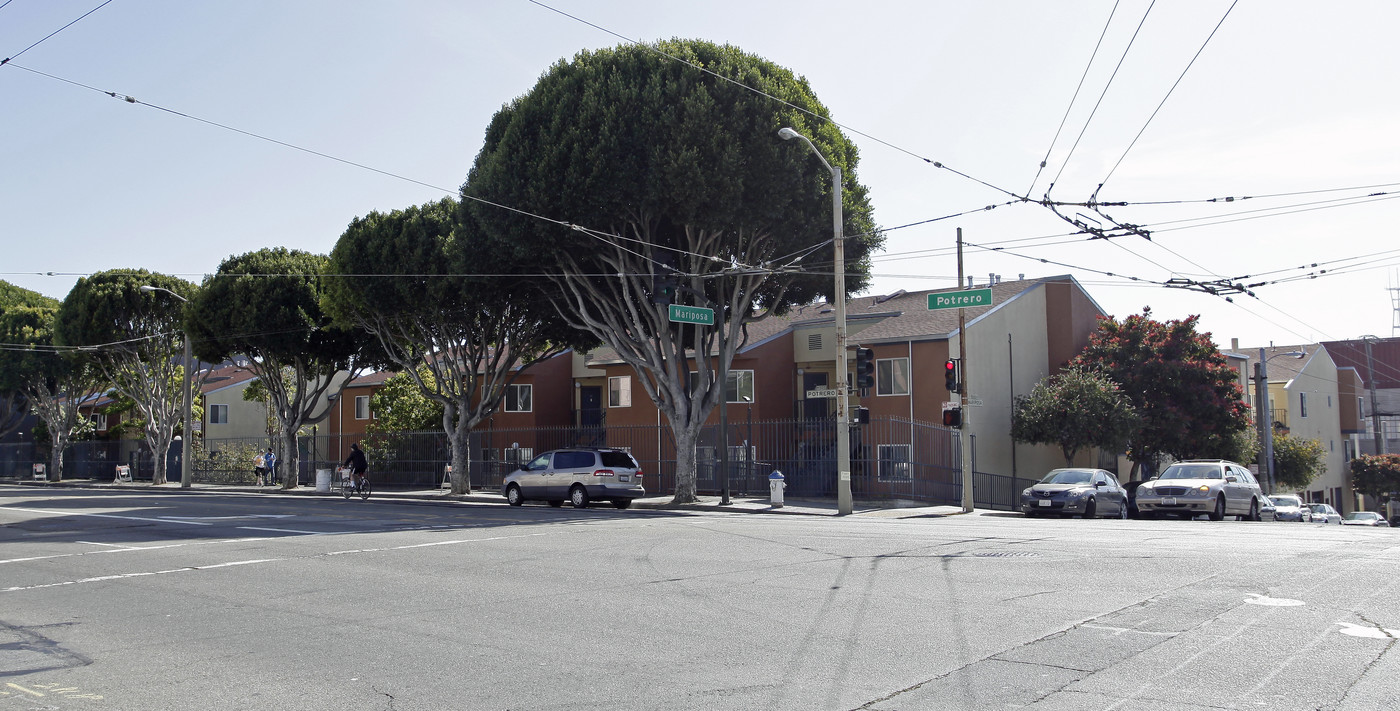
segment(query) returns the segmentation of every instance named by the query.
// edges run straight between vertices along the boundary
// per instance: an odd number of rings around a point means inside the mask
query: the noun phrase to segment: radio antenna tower
[[[1392,282],[1388,289],[1391,294],[1393,313],[1392,338],[1400,334],[1400,286],[1395,285],[1400,279],[1400,273],[1392,275],[1397,280]]]

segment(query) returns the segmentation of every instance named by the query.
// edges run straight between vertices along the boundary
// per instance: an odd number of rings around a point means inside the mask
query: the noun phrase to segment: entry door
[[[803,409],[803,419],[824,419],[831,413],[831,399],[821,398],[810,398],[804,400]],[[829,374],[822,372],[807,372],[802,375],[803,383],[803,394],[804,398],[807,391],[827,388]]]
[[[602,417],[601,394],[602,390],[601,386],[581,386],[580,391],[580,420],[579,425],[585,427],[598,426],[601,422]]]

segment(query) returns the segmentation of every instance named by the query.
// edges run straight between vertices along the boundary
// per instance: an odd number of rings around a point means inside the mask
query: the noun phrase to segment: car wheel
[[[1246,520],[1253,522],[1262,522],[1262,517],[1260,511],[1260,506],[1257,499],[1252,499],[1249,516]]]
[[[557,508],[562,507],[564,500],[551,500],[547,503],[552,507]]]
[[[523,496],[518,485],[513,484],[508,487],[506,495],[507,501],[511,506],[521,506],[524,501]]]
[[[1084,511],[1082,515],[1083,519],[1091,519],[1096,517],[1096,503],[1095,499],[1091,498],[1086,502]]]
[[[631,503],[631,499],[616,499],[611,502],[613,507],[617,509],[627,509]]]
[[[1038,512],[1027,510],[1023,511],[1023,515],[1028,518],[1038,517]]]
[[[1121,520],[1125,520],[1129,518],[1129,512],[1127,504],[1125,502],[1120,504],[1119,514],[1118,518]]]
[[[1223,495],[1217,497],[1214,509],[1209,516],[1210,520],[1215,521],[1219,521],[1223,520],[1225,513],[1225,499]]]
[[[589,502],[587,493],[583,486],[579,485],[575,485],[570,491],[570,502],[574,508],[582,509],[587,507]]]

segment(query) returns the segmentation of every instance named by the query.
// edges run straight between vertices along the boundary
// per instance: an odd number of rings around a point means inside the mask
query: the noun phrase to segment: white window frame
[[[501,405],[503,412],[520,413],[528,413],[533,411],[533,388],[532,384],[513,383],[505,386],[505,392],[502,398]],[[524,398],[526,402],[524,408],[520,406],[521,393],[525,393]],[[512,396],[514,400],[514,407],[512,407]]]
[[[1303,392],[1300,392],[1299,409],[1300,418],[1307,418],[1308,416],[1307,393]]]
[[[357,420],[367,420],[372,419],[372,413],[370,409],[370,396],[364,395],[359,396],[355,396],[354,405],[354,418]]]
[[[631,395],[631,376],[609,376],[608,381],[608,408],[617,408],[631,407],[632,402]]]
[[[877,482],[912,482],[912,444],[879,444],[877,448]],[[890,455],[902,451],[903,459],[897,459]]]
[[[876,396],[905,396],[909,395],[910,366],[908,357],[876,359]],[[896,390],[894,386],[898,380],[895,376],[900,368],[899,363],[902,363],[902,373],[903,377],[902,390]]]
[[[91,412],[88,416],[93,425],[95,431],[102,432],[107,431],[107,414],[100,412]]]
[[[209,404],[209,424],[229,424],[229,405],[225,404]],[[221,418],[218,413],[222,413]]]

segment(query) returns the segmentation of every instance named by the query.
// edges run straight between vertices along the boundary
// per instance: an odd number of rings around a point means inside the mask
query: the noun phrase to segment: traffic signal
[[[674,268],[664,263],[655,263],[652,278],[652,286],[651,299],[652,303],[662,305],[669,305],[673,303],[678,285],[678,281]]]
[[[960,375],[960,362],[956,359],[948,359],[945,363],[945,386],[949,393],[958,393],[962,391]]]
[[[875,386],[875,370],[873,349],[857,347],[856,351],[855,384],[858,389],[867,389]]]
[[[954,406],[947,409],[944,409],[942,413],[944,426],[952,428],[961,428],[962,423],[961,416],[961,406]]]
[[[868,408],[864,407],[857,407],[854,412],[854,423],[862,425],[870,423],[870,412]]]

